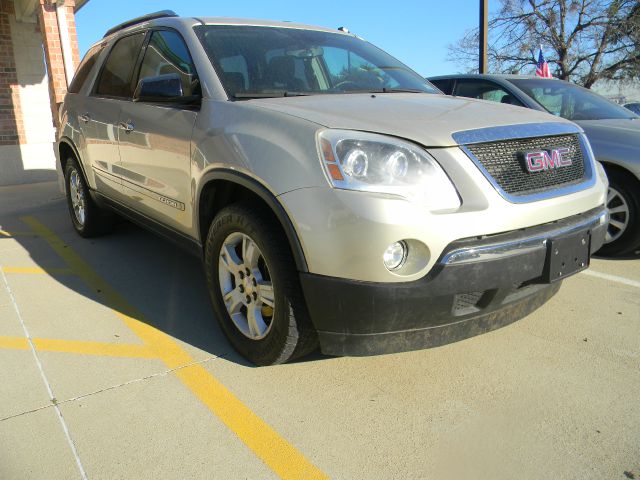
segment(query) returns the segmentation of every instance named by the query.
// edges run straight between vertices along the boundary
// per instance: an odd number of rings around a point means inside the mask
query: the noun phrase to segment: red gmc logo
[[[572,165],[572,159],[569,157],[570,149],[565,147],[563,148],[558,148],[548,151],[544,150],[529,152],[524,154],[526,168],[530,172],[536,172],[555,169]]]

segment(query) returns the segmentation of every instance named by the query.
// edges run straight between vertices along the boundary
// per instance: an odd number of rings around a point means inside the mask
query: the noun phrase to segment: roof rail
[[[164,10],[148,14],[126,21],[120,24],[113,27],[106,32],[103,38],[108,36],[118,31],[134,25],[140,23],[151,20],[159,18],[172,17],[176,17],[178,16],[174,11],[170,10]]]

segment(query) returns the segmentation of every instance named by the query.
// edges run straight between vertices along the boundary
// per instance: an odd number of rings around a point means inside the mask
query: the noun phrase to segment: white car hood
[[[451,137],[456,132],[499,126],[530,124],[549,122],[573,124],[567,121],[543,112],[487,101],[433,94],[399,93],[365,94],[324,94],[296,97],[257,99],[249,101],[252,105],[276,111],[308,120],[328,128],[359,130],[390,135],[411,140],[421,144],[426,147],[447,147],[459,144]]]

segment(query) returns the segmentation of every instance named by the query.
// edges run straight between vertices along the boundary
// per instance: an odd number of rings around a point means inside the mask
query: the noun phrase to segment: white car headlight
[[[391,137],[370,133],[345,130],[323,130],[318,134],[319,151],[327,177],[333,187],[342,189],[374,192],[395,195],[423,204],[432,211],[455,210],[461,206],[460,198],[453,184],[441,167],[425,150],[414,144]]]

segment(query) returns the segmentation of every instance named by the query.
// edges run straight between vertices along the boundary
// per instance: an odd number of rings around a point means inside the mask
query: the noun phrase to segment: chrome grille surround
[[[595,168],[592,150],[581,129],[574,124],[550,122],[546,123],[492,127],[475,130],[456,132],[452,136],[466,154],[471,159],[501,196],[512,203],[526,203],[569,194],[589,188],[595,184]],[[549,181],[559,171],[528,173],[516,155],[521,149],[513,149],[511,158],[507,155],[507,162],[511,162],[511,166],[518,169],[522,168],[523,173],[533,178],[540,173],[549,174],[538,176],[539,180],[534,180],[530,189],[526,189],[526,184],[520,184],[520,189],[512,189],[508,183],[503,186],[500,176],[496,177],[492,174],[499,170],[489,167],[473,152],[481,151],[481,144],[495,144],[532,145],[534,150],[543,145],[545,149],[555,148],[561,145],[564,136],[565,143],[568,137],[572,138],[573,148],[582,150],[580,170],[559,174],[560,182]],[[571,167],[564,167],[558,171],[571,170]],[[506,161],[503,157],[498,164]]]

